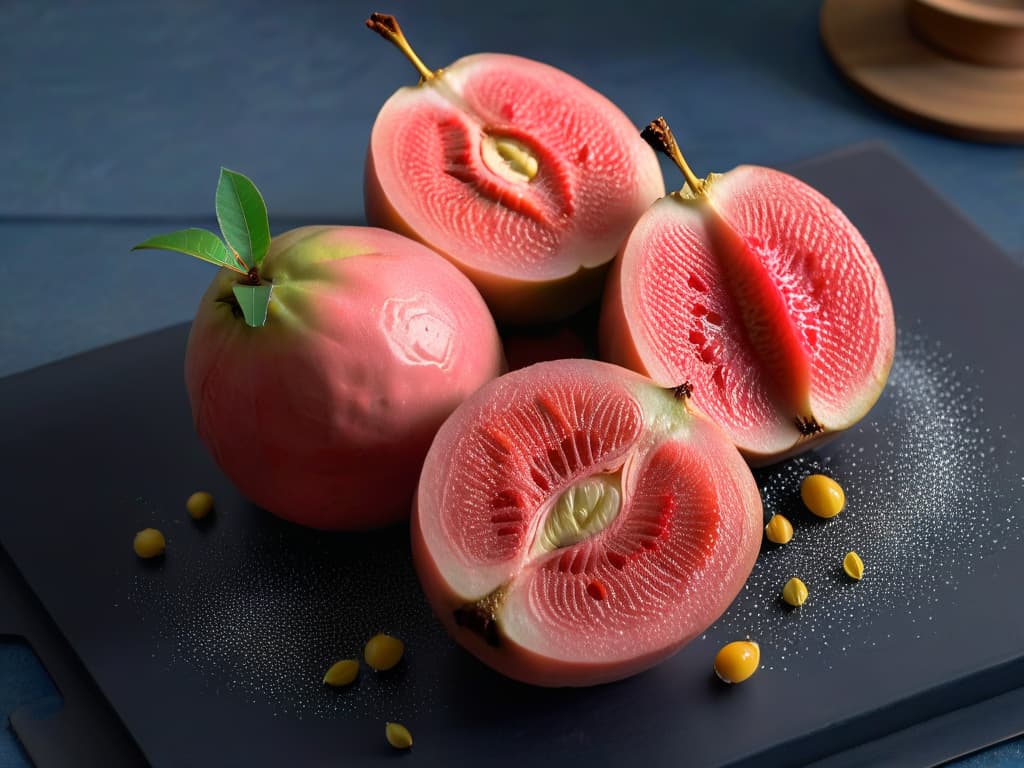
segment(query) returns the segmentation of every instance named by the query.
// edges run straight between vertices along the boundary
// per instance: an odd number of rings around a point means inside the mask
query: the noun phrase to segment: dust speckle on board
[[[883,398],[861,423],[822,449],[755,473],[764,503],[766,522],[774,512],[786,515],[795,527],[794,539],[784,546],[765,545],[745,589],[718,623],[728,635],[752,635],[775,650],[764,667],[799,672],[798,658],[819,657],[827,668],[832,654],[841,653],[856,644],[874,645],[880,638],[869,630],[873,618],[884,612],[905,611],[920,634],[929,631],[930,607],[959,588],[950,570],[935,564],[955,560],[966,574],[984,565],[986,555],[1021,537],[1012,510],[1021,502],[1022,480],[1012,472],[1014,456],[999,425],[987,425],[979,378],[969,367],[957,368],[951,355],[924,335],[900,332],[896,358]],[[846,508],[838,517],[822,522],[803,509],[798,488],[802,478],[818,471],[836,479],[846,492]],[[807,583],[811,598],[798,609],[789,609],[780,601],[781,586],[795,574]],[[856,550],[864,562],[864,579],[855,582],[844,574],[841,561],[849,550]]]
[[[244,529],[242,538],[220,536],[191,542],[194,549],[178,558],[186,567],[136,577],[130,596],[143,618],[157,617],[159,654],[174,666],[181,664],[200,670],[209,689],[223,688],[241,694],[247,701],[270,705],[276,715],[327,717],[343,712],[356,717],[407,719],[430,708],[437,682],[432,663],[416,659],[417,648],[436,649],[447,641],[419,591],[410,555],[406,528],[362,534],[329,534],[305,530],[274,519],[253,508],[243,511],[262,522]],[[378,674],[361,662],[365,641],[378,632],[390,632],[406,642],[406,656],[395,669]],[[322,684],[323,673],[335,662],[344,658],[360,659],[361,672],[353,685],[337,689]]]

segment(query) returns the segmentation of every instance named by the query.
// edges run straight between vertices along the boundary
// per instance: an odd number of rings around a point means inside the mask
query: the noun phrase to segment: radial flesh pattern
[[[891,367],[895,335],[892,306],[883,275],[866,242],[840,210],[822,195],[791,176],[765,168],[745,166],[709,180],[704,197],[678,193],[662,199],[643,216],[624,245],[610,278],[602,312],[601,355],[647,374],[662,384],[690,382],[695,402],[730,434],[737,446],[752,460],[773,460],[806,446],[807,439],[848,427],[864,415],[879,396]]]
[[[605,269],[636,219],[665,190],[656,157],[621,111],[604,97],[560,70],[529,59],[500,54],[479,54],[461,59],[418,87],[401,89],[382,107],[371,136],[366,181],[367,217],[370,223],[389,227],[427,243],[449,258],[472,279],[500,320],[535,322],[566,316],[597,296]]]
[[[712,623],[740,590],[756,558],[761,538],[762,510],[757,488],[741,456],[717,427],[690,406],[686,398],[620,367],[594,361],[566,360],[538,364],[495,379],[467,400],[442,427],[430,450],[421,477],[413,519],[414,556],[424,589],[437,614],[460,643],[503,674],[539,685],[586,685],[624,677],[658,663]]]

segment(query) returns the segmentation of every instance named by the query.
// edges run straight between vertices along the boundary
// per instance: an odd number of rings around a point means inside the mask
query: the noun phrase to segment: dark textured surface
[[[0,521],[0,538],[154,765],[329,763],[343,743],[346,759],[371,763],[391,758],[380,728],[397,711],[416,736],[416,761],[427,766],[467,760],[492,764],[563,763],[567,759],[611,765],[625,760],[665,765],[685,747],[688,765],[712,765],[743,759],[750,764],[802,765],[879,739],[910,761],[919,752],[896,732],[1024,685],[1024,616],[1003,607],[1014,604],[1024,574],[1024,543],[1013,534],[996,543],[945,553],[932,564],[946,573],[924,593],[909,580],[907,603],[866,615],[855,627],[814,625],[814,632],[834,632],[826,653],[796,659],[786,669],[770,643],[764,645],[763,670],[746,685],[731,690],[719,686],[708,672],[714,649],[736,632],[726,620],[658,669],[614,685],[587,690],[538,690],[506,681],[457,649],[426,619],[421,597],[407,569],[402,527],[369,536],[316,536],[273,519],[243,503],[208,460],[192,433],[180,377],[185,327],[176,328],[0,382],[0,403],[26,402],[29,408],[8,408],[0,450],[14,458],[4,465],[4,480],[19,508],[32,502],[48,518],[7,515]],[[1015,520],[1020,510],[1022,434],[1015,393],[1016,361],[997,352],[1012,343],[1009,320],[1022,282],[1021,273],[891,157],[873,149],[801,166],[800,173],[835,199],[873,243],[890,283],[903,331],[940,340],[946,355],[929,377],[952,387],[956,375],[973,375],[974,418],[989,433],[978,468],[988,498],[1007,506],[983,511]],[[847,484],[892,482],[879,463],[893,461],[872,443],[891,431],[893,444],[922,425],[900,420],[901,387],[889,388],[863,427],[858,427],[817,454],[844,472],[851,451],[861,463]],[[350,691],[323,690],[304,678],[326,666],[332,645],[340,657],[356,654],[363,638],[386,628],[410,639],[405,665],[390,678],[365,675]],[[1016,730],[1012,723],[961,725],[930,738],[927,754],[938,758]],[[168,555],[155,564],[140,563],[129,550],[132,531],[154,523],[168,533]],[[220,503],[213,525],[198,527],[183,514],[184,497],[197,487],[210,488]],[[386,575],[375,590],[343,575],[359,565],[364,550],[379,552],[373,566]],[[973,253],[972,273],[990,287],[982,298],[962,288],[960,252]],[[835,521],[855,535],[868,518],[853,508]],[[891,180],[884,193],[876,194],[867,182],[883,173]],[[53,450],[91,437],[89,451]],[[875,642],[846,643],[851,630]],[[949,441],[966,438],[950,423]],[[932,384],[915,397],[935,396]]]

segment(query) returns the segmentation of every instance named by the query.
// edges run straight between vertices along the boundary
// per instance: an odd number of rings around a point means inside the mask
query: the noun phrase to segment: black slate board
[[[797,519],[800,536],[830,542],[844,531],[860,549],[879,553],[854,593],[834,575],[824,552],[816,597],[796,615],[773,603],[770,576],[788,554],[767,550],[740,600],[714,628],[663,666],[627,681],[588,690],[540,690],[503,680],[454,647],[433,622],[409,566],[405,527],[364,535],[323,535],[289,526],[243,502],[213,466],[192,433],[180,372],[187,328],[179,326],[0,381],[2,481],[9,494],[0,516],[0,540],[153,765],[371,764],[395,757],[382,738],[384,720],[399,719],[413,730],[417,764],[553,765],[573,762],[663,764],[853,764],[871,759],[857,746],[871,741],[914,756],[912,742],[898,737],[953,716],[1024,685],[1024,616],[1017,608],[1024,575],[1024,542],[1019,531],[1022,471],[1016,344],[1022,276],[1000,252],[887,152],[868,148],[807,163],[795,171],[839,203],[872,244],[887,276],[898,316],[901,349],[891,386],[863,424],[811,456],[758,474],[770,505],[793,514],[790,481],[809,468],[825,466],[845,481],[851,509],[825,527]],[[353,690],[323,690],[317,680],[330,661],[357,653],[366,637],[379,630],[393,631],[407,639],[407,660],[390,675],[364,675]],[[727,690],[709,674],[712,652],[746,626],[759,630],[765,668],[748,684]],[[917,459],[932,487],[885,487],[920,482],[899,470],[893,447],[914,446],[919,433],[936,443],[939,474]],[[157,564],[139,563],[130,550],[134,530],[155,524],[168,534],[169,554]],[[211,525],[197,526],[183,514],[184,497],[201,486],[215,493],[220,507]],[[928,536],[872,514],[869,500],[906,499],[906,513]],[[965,746],[950,742],[948,753],[920,752],[921,763],[951,756]]]

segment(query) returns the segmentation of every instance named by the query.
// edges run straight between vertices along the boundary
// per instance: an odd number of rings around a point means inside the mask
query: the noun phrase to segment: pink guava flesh
[[[441,257],[416,242],[387,231],[362,227],[305,227],[275,237],[261,268],[263,280],[274,284],[266,325],[254,329],[243,323],[231,298],[235,274],[222,270],[203,298],[191,329],[186,356],[186,382],[197,432],[217,463],[247,499],[288,520],[321,529],[360,529],[380,526],[406,518],[424,456],[438,427],[463,399],[503,370],[503,356],[494,323],[480,295],[466,278]]]
[[[717,619],[740,590],[755,562],[761,541],[762,507],[757,487],[743,459],[725,435],[683,397],[623,368],[591,360],[563,360],[536,364],[491,381],[459,407],[440,430],[427,457],[417,493],[412,523],[414,559],[426,594],[439,618],[458,642],[495,669],[515,679],[544,686],[581,686],[622,678],[648,668],[669,656]],[[560,496],[595,479],[621,491],[616,514],[585,537],[560,546],[542,545]]]
[[[806,446],[809,439],[849,427],[868,411],[882,391],[893,359],[895,340],[893,310],[883,274],[862,236],[839,209],[818,192],[793,177],[765,168],[744,166],[710,180],[705,198],[676,194],[662,199],[642,217],[625,243],[611,273],[602,310],[600,338],[602,357],[645,373],[662,384],[689,382],[698,406],[721,425],[747,457],[756,462],[779,459]]]
[[[642,212],[665,192],[657,159],[625,115],[608,100],[568,74],[539,62],[509,55],[479,54],[461,59],[418,87],[400,89],[383,105],[372,131],[366,170],[365,193],[367,221],[409,235],[435,248],[471,277],[500,321],[535,323],[565,317],[598,296],[607,267],[625,236]],[[491,140],[513,140],[536,160],[537,173],[530,181],[496,172],[492,154],[488,160],[487,145]]]

